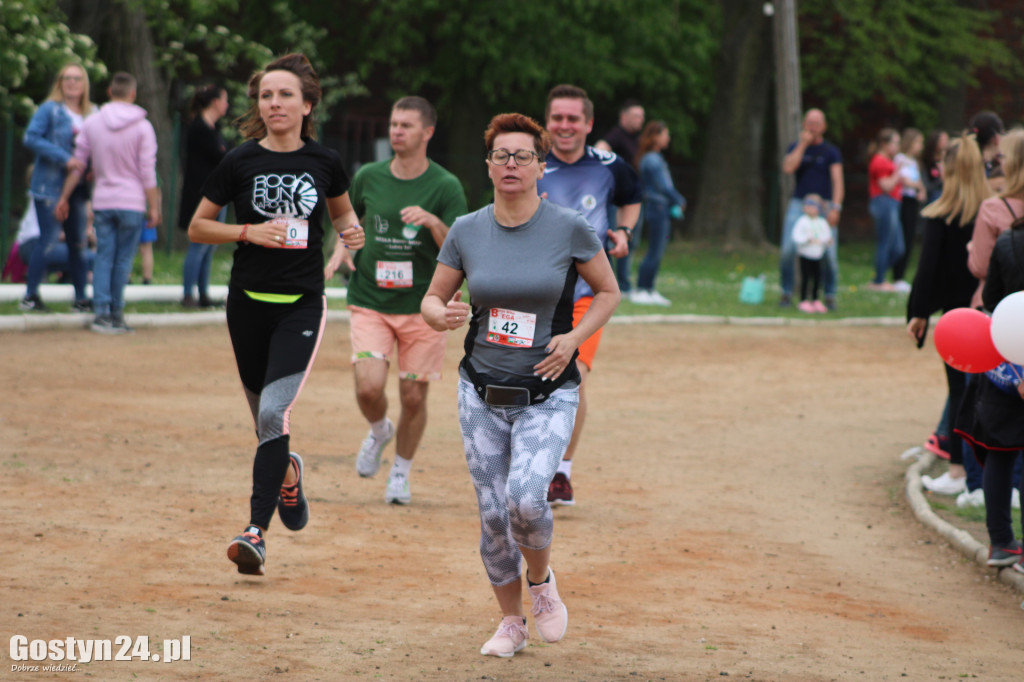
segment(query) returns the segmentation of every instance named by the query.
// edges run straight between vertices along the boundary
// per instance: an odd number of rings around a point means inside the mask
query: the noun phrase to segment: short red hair
[[[506,133],[525,133],[534,137],[534,145],[540,161],[544,160],[551,147],[551,141],[548,132],[536,121],[528,116],[517,113],[506,113],[497,115],[493,118],[485,131],[484,139],[487,150],[491,150],[495,139],[498,135]]]

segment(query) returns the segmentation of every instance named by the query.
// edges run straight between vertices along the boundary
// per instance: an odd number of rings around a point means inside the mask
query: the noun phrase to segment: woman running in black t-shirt
[[[227,323],[240,377],[255,422],[258,440],[254,464],[249,526],[229,544],[227,554],[243,574],[264,575],[265,548],[264,536],[276,507],[282,523],[291,530],[303,529],[308,519],[308,505],[302,489],[303,460],[289,449],[290,411],[315,359],[326,320],[323,271],[324,209],[346,248],[361,249],[365,238],[347,194],[349,182],[338,154],[314,141],[313,111],[322,96],[318,77],[304,54],[290,54],[273,61],[250,79],[248,93],[252,102],[239,128],[248,141],[229,153],[204,184],[201,200],[188,229],[192,241],[211,244],[237,242],[228,292]],[[233,201],[239,226],[216,221],[222,207]]]

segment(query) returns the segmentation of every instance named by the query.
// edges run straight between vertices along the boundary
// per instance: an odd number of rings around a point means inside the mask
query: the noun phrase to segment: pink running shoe
[[[568,619],[567,609],[558,594],[554,572],[549,567],[549,577],[548,582],[528,588],[533,605],[531,611],[535,619],[535,626],[538,633],[545,642],[553,643],[562,639],[567,629]]]
[[[808,313],[815,313],[816,309],[813,302],[806,300],[802,301],[798,304],[798,308],[801,312]]]
[[[484,644],[481,650],[481,654],[509,658],[524,648],[529,635],[525,623],[525,619],[519,616],[505,616],[501,622],[494,636]]]
[[[828,309],[826,305],[820,300],[815,300],[812,304],[814,307],[814,312],[819,313],[827,313]]]

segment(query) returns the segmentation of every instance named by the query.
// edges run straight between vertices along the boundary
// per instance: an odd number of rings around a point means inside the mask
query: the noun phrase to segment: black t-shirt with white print
[[[343,168],[340,154],[304,137],[304,146],[292,152],[273,152],[251,140],[229,152],[203,185],[202,195],[219,206],[234,202],[236,218],[240,224],[264,223],[280,216],[289,220],[288,248],[266,248],[247,242],[239,243],[235,249],[230,285],[253,292],[287,294],[322,293],[324,288],[323,262],[324,225],[326,210],[325,198],[339,197],[349,189],[349,179]]]

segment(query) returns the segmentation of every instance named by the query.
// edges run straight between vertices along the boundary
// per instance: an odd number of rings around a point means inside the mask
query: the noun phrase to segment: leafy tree
[[[821,106],[827,109],[830,131],[837,136],[855,126],[858,106],[871,101],[893,108],[923,129],[937,126],[942,95],[963,85],[976,85],[975,73],[984,66],[1020,74],[1020,67],[1012,59],[1009,47],[992,39],[993,26],[1005,19],[996,12],[980,10],[960,0],[934,0],[924,3],[913,0],[848,0],[840,4],[827,0],[800,0],[801,67],[806,106]]]
[[[717,45],[713,28],[720,19],[716,5],[693,0],[650,3],[642,0],[550,0],[542,4],[502,0],[482,3],[474,0],[355,0],[324,20],[330,22],[334,43],[330,46],[343,62],[358,64],[357,71],[364,82],[385,84],[373,94],[391,99],[414,92],[431,98],[440,111],[442,127],[455,131],[449,139],[449,164],[468,186],[471,203],[484,195],[481,136],[489,117],[501,111],[516,110],[541,119],[547,91],[557,83],[570,82],[585,88],[593,99],[630,95],[642,99],[652,114],[668,120],[678,147],[685,150],[711,100],[710,66]],[[598,133],[615,122],[610,120],[596,125]]]
[[[48,94],[57,71],[68,61],[79,61],[94,80],[105,78],[107,69],[97,58],[96,45],[89,36],[73,32],[65,22],[66,18],[53,0],[4,0],[0,5],[0,120],[6,120],[8,114],[25,123],[34,111],[36,102]]]
[[[934,0],[925,4],[912,0],[851,0],[839,4],[828,0],[799,0],[802,86],[805,108],[820,106],[827,112],[831,137],[853,127],[864,108],[888,107],[904,114],[922,129],[936,125],[944,94],[959,85],[970,83],[980,66],[1012,69],[1008,47],[990,39],[992,25],[1000,19],[997,13],[981,11],[954,0]],[[690,232],[695,237],[717,241],[729,247],[742,243],[764,243],[765,237],[763,210],[768,188],[762,170],[765,153],[778,153],[769,163],[774,168],[780,163],[782,150],[766,150],[764,143],[771,66],[770,35],[758,4],[735,0],[720,0],[724,14],[732,19],[724,28],[714,81],[719,85],[708,124],[708,146],[701,165],[701,183]],[[778,141],[783,147],[791,141]]]

